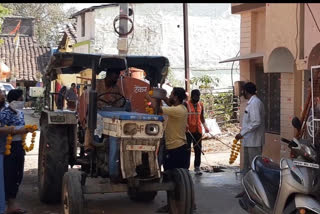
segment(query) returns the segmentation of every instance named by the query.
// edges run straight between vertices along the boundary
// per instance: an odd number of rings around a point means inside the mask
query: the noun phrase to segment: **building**
[[[11,75],[9,79],[5,79],[1,81],[11,81],[14,85],[19,86],[26,87],[35,86],[38,81],[41,81],[41,73],[43,73],[47,64],[49,60],[50,54],[50,47],[43,47],[39,45],[35,39],[34,34],[34,18],[30,17],[5,17],[2,26],[2,31],[0,35],[0,39],[4,42],[0,46],[0,58],[5,65],[9,67]]]
[[[277,161],[282,157],[289,155],[289,150],[286,144],[279,141],[281,137],[291,139],[296,135],[296,130],[292,127],[291,122],[292,118],[296,116],[300,118],[307,99],[307,93],[309,85],[310,71],[311,66],[320,64],[320,29],[317,27],[320,23],[320,4],[296,3],[232,3],[231,10],[233,14],[241,14],[240,49],[240,56],[222,61],[223,62],[240,61],[240,79],[244,81],[251,81],[256,83],[258,96],[261,98],[265,105],[266,111],[266,131],[265,135],[266,143],[263,153]],[[242,99],[240,112],[243,112],[246,102]]]
[[[77,43],[76,30],[76,25],[72,23],[73,24],[67,24],[65,27],[63,32],[63,36],[58,46],[58,51],[61,52],[72,52],[73,50],[73,45]]]
[[[230,4],[188,4],[189,12],[189,40],[191,77],[206,74],[211,75],[218,74],[221,80],[221,87],[226,87],[231,86],[230,70],[233,63],[219,64],[222,59],[229,58],[236,55],[239,50],[240,28],[240,19],[239,15],[231,15],[229,10]],[[134,13],[128,17],[133,21],[134,25],[133,33],[128,36],[128,55],[162,55],[168,58],[176,80],[179,80],[184,86],[184,48],[183,3],[173,4],[156,4],[140,3],[138,4],[128,4]],[[103,4],[103,5],[86,8],[72,15],[72,18],[76,19],[77,27],[77,42],[73,47],[73,52],[91,53],[118,54],[118,36],[114,30],[114,20],[119,14],[119,4]],[[239,79],[239,74],[235,72],[236,73],[234,79]],[[131,28],[130,22],[127,28]],[[226,79],[227,83],[223,84]]]

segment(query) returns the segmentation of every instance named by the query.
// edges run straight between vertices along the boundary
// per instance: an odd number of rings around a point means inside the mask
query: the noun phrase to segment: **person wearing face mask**
[[[22,181],[24,170],[24,160],[25,152],[22,145],[22,133],[13,136],[11,147],[11,154],[4,157],[4,175],[5,193],[5,197],[8,204],[7,213],[24,213],[25,211],[16,207],[15,201],[20,185]],[[22,110],[24,106],[23,95],[23,91],[20,89],[13,89],[8,92],[7,99],[9,106],[3,108],[3,109],[0,113],[0,122],[1,126],[14,126],[15,130],[24,129],[25,122],[24,119],[24,114]],[[11,133],[14,134],[14,132]]]
[[[264,145],[265,125],[265,113],[264,106],[260,99],[256,95],[256,87],[254,83],[248,81],[243,87],[243,95],[246,100],[248,100],[247,105],[244,112],[242,123],[241,131],[234,137],[238,140],[243,139],[242,145],[244,150],[244,163],[242,175],[244,176],[249,170],[252,162],[256,155],[262,155],[263,145]],[[244,190],[235,197],[240,197],[245,194]]]
[[[5,193],[4,188],[5,190],[4,183],[3,163],[5,147],[6,141],[6,137],[8,134],[15,135],[19,134],[23,134],[27,133],[28,129],[27,131],[24,127],[22,128],[17,130],[12,126],[8,127],[0,127],[0,214],[4,214],[5,210]],[[0,90],[0,111],[2,111],[4,109],[5,105],[5,95]]]
[[[167,124],[165,131],[165,149],[163,159],[163,164],[164,170],[168,170],[178,168],[183,168],[188,169],[188,155],[186,137],[185,131],[187,126],[187,119],[188,113],[187,109],[183,103],[186,98],[186,93],[184,89],[179,87],[174,87],[169,97],[163,100],[170,106],[166,107],[160,106],[159,111],[160,115],[162,113],[168,117]],[[165,213],[169,211],[168,205],[165,205],[157,210],[158,213]],[[151,106],[155,109],[157,105],[155,101],[147,94],[145,98],[151,102]]]
[[[188,126],[186,135],[187,137],[189,155],[188,164],[190,167],[191,145],[193,142],[194,154],[195,152],[194,166],[195,174],[197,175],[201,175],[202,173],[200,169],[201,162],[202,142],[202,125],[203,125],[206,133],[209,133],[209,130],[206,124],[204,116],[204,110],[203,105],[200,101],[199,103],[200,97],[200,91],[197,89],[195,89],[191,91],[191,99],[185,103],[187,107],[188,111]]]

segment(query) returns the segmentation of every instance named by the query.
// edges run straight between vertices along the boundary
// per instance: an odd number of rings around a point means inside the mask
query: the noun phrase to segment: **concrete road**
[[[240,180],[236,178],[235,173],[236,167],[228,167],[224,172],[214,173],[208,173],[204,172],[202,176],[196,176],[191,172],[194,182],[197,208],[196,214],[211,214],[215,213],[232,214],[242,214],[246,213],[239,207],[238,200],[233,197],[241,191],[240,184]],[[159,192],[154,201],[150,203],[137,203],[130,201],[125,193],[85,195],[87,213],[89,214],[145,214],[152,214],[160,207],[166,204],[166,192]],[[41,203],[38,198],[37,175],[38,145],[36,142],[35,149],[26,155],[25,170],[24,177],[17,200],[19,205],[23,208],[28,210],[30,214],[61,214],[61,204],[55,205],[49,205]],[[213,165],[226,162],[229,157],[229,153],[216,153],[214,154],[206,154],[206,159],[203,158],[203,163]],[[36,124],[39,119],[31,117],[31,111],[25,111],[26,124]],[[39,131],[36,139],[39,140]]]

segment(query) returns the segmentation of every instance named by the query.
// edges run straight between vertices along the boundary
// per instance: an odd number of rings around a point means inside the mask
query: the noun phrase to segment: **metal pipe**
[[[185,69],[185,88],[188,93],[189,95],[190,93],[190,78],[189,61],[189,49],[188,32],[188,5],[187,3],[183,3],[183,14],[184,32],[184,51]]]
[[[95,63],[96,63],[94,59],[92,59],[92,65],[91,67],[92,71],[91,86],[91,90],[95,91],[96,89],[96,69],[97,67]]]
[[[119,22],[119,32],[122,34],[124,34],[128,32],[128,20],[126,19],[122,19],[120,18]],[[120,17],[123,15],[128,16],[128,3],[120,3]],[[128,50],[119,50],[119,55],[127,55]],[[127,38],[127,35],[121,35],[123,36],[118,36],[121,38]]]
[[[299,59],[304,59],[304,39],[305,27],[304,25],[305,19],[304,20],[305,15],[305,10],[304,3],[300,3],[299,6],[300,4],[300,12],[299,16],[300,20],[300,26],[299,31],[300,35],[299,40],[300,38],[299,43]]]
[[[89,92],[89,98],[88,117],[88,126],[90,134],[90,136],[93,140],[93,135],[95,128],[96,130],[97,116],[97,101],[96,82],[96,73],[97,67],[96,63],[94,59],[92,59],[92,73],[91,88]]]

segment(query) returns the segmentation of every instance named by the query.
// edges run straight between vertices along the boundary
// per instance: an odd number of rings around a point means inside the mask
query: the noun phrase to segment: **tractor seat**
[[[269,159],[270,158],[262,157],[257,157],[255,160],[255,170],[257,173],[263,186],[264,186],[268,198],[270,202],[271,208],[272,208],[275,202],[279,187],[280,181],[280,167]]]

